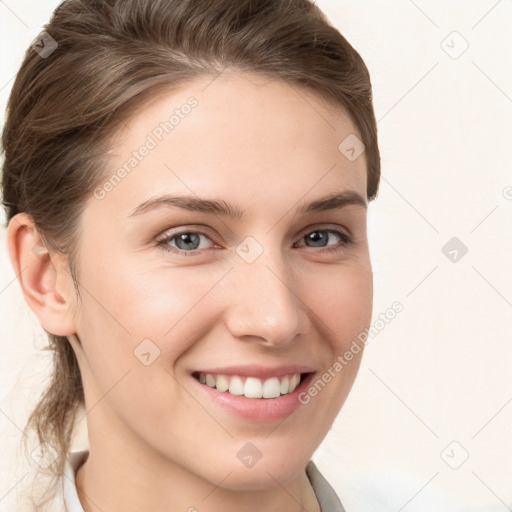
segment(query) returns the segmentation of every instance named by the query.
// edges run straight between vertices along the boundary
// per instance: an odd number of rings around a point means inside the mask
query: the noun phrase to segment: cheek
[[[194,316],[194,308],[217,280],[217,274],[222,277],[223,271],[205,271],[197,267],[166,267],[152,263],[144,265],[121,261],[107,269],[102,267],[99,272],[92,269],[88,281],[96,296],[101,298],[102,312],[108,320],[121,322],[132,338],[147,337],[151,334],[160,338],[170,334],[176,325],[189,315]]]
[[[368,260],[361,260],[357,264],[341,265],[336,269],[330,268],[321,273],[317,273],[310,283],[307,288],[308,293],[302,295],[308,298],[307,304],[311,307],[320,321],[319,330],[323,324],[323,332],[330,341],[337,354],[345,350],[355,337],[370,324],[371,320],[373,300],[373,279],[371,267]]]
[[[194,432],[195,425],[189,411],[195,405],[175,379],[173,366],[182,354],[208,331],[200,332],[206,322],[199,321],[198,316],[205,313],[200,306],[200,301],[215,280],[215,276],[192,282],[183,278],[183,273],[167,269],[151,275],[131,267],[118,265],[107,270],[91,266],[89,275],[84,272],[83,279],[89,292],[84,292],[79,327],[87,360],[85,379],[89,388],[89,407],[94,403],[102,404],[93,408],[92,415],[111,408],[125,425],[129,425],[143,437],[156,439],[169,433],[169,427]],[[177,417],[182,418],[179,426],[175,426]]]
[[[356,338],[371,324],[373,285],[373,278],[369,260],[361,260],[345,265],[341,265],[335,269],[331,267],[315,274],[314,285],[308,286],[307,304],[312,310],[311,318],[316,318],[316,330],[321,333],[323,346],[319,348],[319,353],[325,348],[323,367],[300,399],[305,408],[310,408],[315,412],[310,416],[309,425],[310,431],[316,433],[318,443],[325,437],[349,394],[358,372],[364,347]]]
[[[198,267],[180,268],[161,268],[150,272],[134,265],[119,263],[106,269],[102,262],[98,261],[84,269],[83,280],[87,285],[88,292],[83,294],[84,299],[81,310],[81,330],[89,341],[86,350],[90,365],[103,388],[107,390],[115,376],[119,377],[130,368],[140,368],[141,362],[137,358],[140,354],[150,352],[150,359],[156,358],[154,365],[165,368],[172,372],[175,361],[200,339],[207,336],[215,316],[215,285],[226,272],[225,268],[202,270]],[[146,379],[146,373],[141,378]]]

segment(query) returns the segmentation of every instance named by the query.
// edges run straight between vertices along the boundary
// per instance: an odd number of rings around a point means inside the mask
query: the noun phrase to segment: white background
[[[379,196],[369,209],[369,233],[375,285],[374,321],[397,300],[405,308],[368,343],[356,384],[330,433],[313,458],[341,498],[348,512],[363,511],[504,511],[512,509],[512,339],[512,157],[512,0],[453,1],[399,0],[388,1],[320,0],[316,1],[365,60],[372,76],[382,158],[382,178]],[[13,462],[28,409],[33,405],[49,367],[48,355],[40,351],[45,336],[23,299],[10,264],[2,226],[0,258],[0,438],[0,511],[7,510],[24,474]],[[59,2],[54,1],[0,0],[0,117],[3,124],[5,106],[13,78],[27,48]],[[441,250],[455,236],[468,248],[468,253],[454,263]],[[467,51],[453,59],[468,44]]]

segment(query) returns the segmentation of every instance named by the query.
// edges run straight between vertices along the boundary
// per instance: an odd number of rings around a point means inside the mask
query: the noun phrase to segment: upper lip
[[[310,366],[306,365],[289,364],[273,367],[267,367],[256,365],[234,365],[227,367],[221,367],[209,368],[197,370],[199,372],[207,374],[224,375],[232,376],[234,375],[250,377],[256,377],[262,379],[273,377],[278,377],[300,373],[310,373],[316,370]]]

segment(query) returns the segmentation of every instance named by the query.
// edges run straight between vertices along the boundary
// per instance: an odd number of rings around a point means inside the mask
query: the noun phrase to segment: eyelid
[[[191,224],[189,225],[181,225],[174,228],[170,228],[155,239],[158,241],[165,240],[165,239],[181,234],[190,232],[202,234],[210,238],[212,238],[211,232],[212,230],[206,226],[198,224]]]
[[[305,228],[299,232],[299,236],[301,237],[313,231],[319,230],[334,231],[339,231],[349,237],[353,237],[349,229],[343,226],[336,224],[322,224],[314,223],[305,227]]]

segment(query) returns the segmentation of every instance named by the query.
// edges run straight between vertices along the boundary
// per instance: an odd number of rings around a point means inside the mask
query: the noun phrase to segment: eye
[[[172,233],[157,241],[158,246],[167,251],[186,256],[194,256],[203,249],[208,249],[201,245],[201,238],[211,241],[210,237],[202,231],[188,230],[175,233]],[[324,251],[334,251],[341,250],[345,247],[352,244],[353,242],[350,236],[339,230],[333,229],[319,229],[309,232],[300,239],[305,240],[308,247],[325,248]],[[340,243],[333,245],[329,245],[329,240],[333,238],[334,234]],[[300,246],[305,244],[298,244]]]
[[[300,239],[306,241],[306,246],[311,247],[318,247],[322,248],[327,247],[326,251],[334,251],[343,249],[344,247],[352,244],[353,242],[350,236],[340,230],[332,229],[317,229],[309,232]],[[328,246],[329,239],[332,239],[332,234],[342,243],[332,246]]]
[[[158,245],[162,247],[165,250],[188,256],[191,255],[195,255],[197,250],[204,249],[205,247],[201,245],[201,238],[205,238],[211,241],[209,237],[205,233],[198,231],[182,231],[177,233],[169,235],[158,241]],[[175,241],[177,247],[173,247],[170,243]]]

